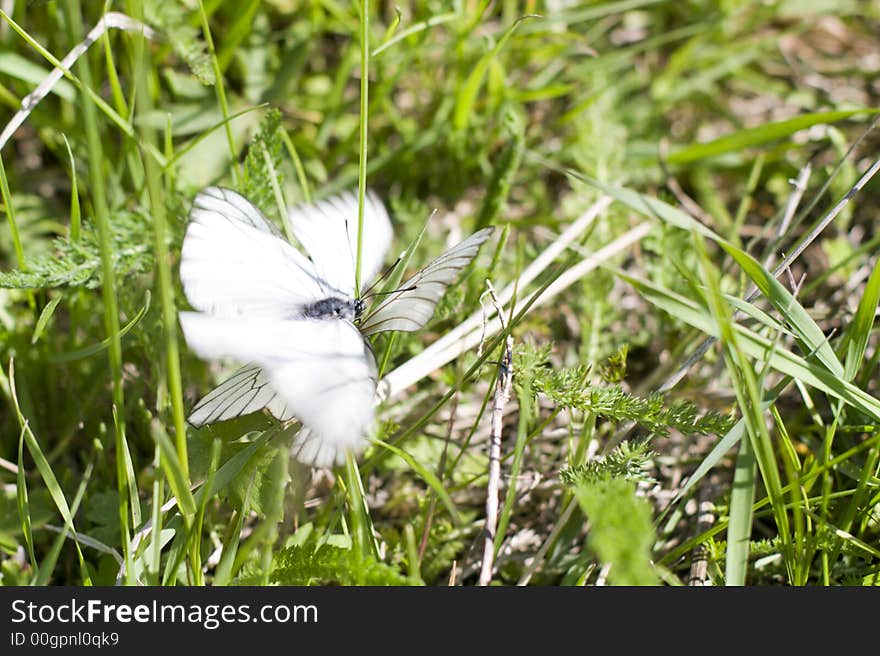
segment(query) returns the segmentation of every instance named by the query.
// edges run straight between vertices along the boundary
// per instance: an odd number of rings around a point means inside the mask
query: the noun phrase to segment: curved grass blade
[[[727,242],[719,242],[720,246],[731,255],[764,296],[777,310],[802,344],[802,348],[820,360],[831,373],[840,376],[844,375],[844,368],[823,332],[803,307],[771,273],[762,267],[760,263],[747,253]]]
[[[750,147],[757,146],[789,136],[801,130],[820,124],[834,123],[857,115],[873,113],[880,111],[876,109],[859,109],[857,110],[831,111],[805,114],[790,119],[741,130],[712,141],[682,148],[669,154],[667,161],[672,164],[684,164],[732,152],[738,152]]]
[[[844,353],[844,375],[847,380],[853,380],[862,364],[873,325],[880,297],[880,259],[878,259],[869,277],[851,323],[846,328],[840,348]]]
[[[760,361],[766,358],[770,367],[780,372],[791,376],[834,397],[843,400],[880,422],[880,401],[864,391],[826,369],[821,363],[808,361],[737,324],[735,328],[740,339],[740,347],[745,354]],[[657,306],[707,334],[717,338],[716,326],[705,311],[697,307],[693,301],[645,280],[618,271],[617,275],[635,287],[644,297]]]
[[[56,363],[67,362],[83,358],[89,357],[101,352],[110,347],[112,338],[106,338],[99,343],[86,347],[65,353],[49,355],[49,361]],[[119,330],[119,338],[124,337],[134,326],[138,324],[148,311],[150,306],[151,295],[148,289],[146,293],[145,303],[132,320]]]
[[[76,531],[73,522],[73,515],[58,481],[35,436],[31,430],[27,420],[22,413],[19,404],[16,391],[14,365],[13,360],[10,359],[8,378],[11,399],[22,431],[22,440],[27,447],[38,471],[46,486],[48,492],[65,522],[69,526],[75,538]],[[90,576],[84,562],[79,542],[75,539],[75,545],[80,564],[82,580],[90,583]],[[23,476],[23,463],[20,458],[19,467],[19,476]],[[51,563],[45,576],[47,581],[54,563]],[[39,571],[43,571],[42,565]],[[38,580],[42,580],[38,574]]]
[[[27,420],[21,428],[18,447],[17,478],[16,482],[17,502],[17,506],[28,556],[32,567],[36,570],[38,569],[33,544],[33,540],[30,511],[25,474],[25,470],[23,458],[23,451],[25,435],[27,427]]]
[[[398,456],[429,485],[444,505],[455,523],[460,526],[461,520],[454,503],[438,477],[432,472],[426,468],[411,455],[402,449],[396,446],[376,438],[373,438],[373,442]]]
[[[48,584],[62,547],[70,532],[73,531],[73,538],[76,545],[81,571],[83,575],[83,585],[91,586],[91,580],[79,546],[79,537],[73,529],[72,520],[78,510],[93,469],[93,463],[89,463],[85,470],[71,506],[70,515],[65,520],[64,526],[56,537],[47,555],[41,563],[32,585],[39,586],[44,586]]]

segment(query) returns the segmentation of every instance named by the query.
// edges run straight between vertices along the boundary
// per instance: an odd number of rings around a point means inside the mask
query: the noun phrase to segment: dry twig
[[[697,524],[696,531],[697,535],[702,535],[711,528],[715,521],[714,506],[711,497],[714,493],[714,486],[701,486],[698,495]],[[692,552],[692,562],[688,582],[688,586],[708,586],[712,584],[708,577],[708,550],[704,543],[699,543]]]
[[[491,582],[494,560],[494,546],[498,521],[501,445],[504,406],[509,402],[513,372],[512,362],[513,338],[509,334],[505,342],[494,395],[489,448],[489,458],[483,557],[478,581],[478,585],[485,586]],[[487,293],[491,296],[499,319],[503,322],[503,313],[490,281],[487,280]]]

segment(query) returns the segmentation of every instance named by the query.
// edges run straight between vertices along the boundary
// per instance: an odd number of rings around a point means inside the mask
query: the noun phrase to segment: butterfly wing
[[[356,268],[358,229],[358,197],[350,191],[313,203],[289,208],[288,215],[294,235],[310,256],[318,275],[334,287],[349,296],[353,296],[355,285],[354,273]],[[368,192],[365,198],[361,258],[361,284],[371,282],[379,272],[392,239],[392,227],[385,207],[375,194]]]
[[[475,256],[482,243],[486,241],[493,232],[493,227],[482,229],[448,250],[406,281],[401,284],[401,290],[390,294],[364,317],[360,325],[361,332],[366,335],[388,330],[415,331],[424,326],[431,317],[437,304],[448,286],[463,268],[467,266]]]
[[[303,319],[268,321],[264,320],[219,318],[192,312],[182,312],[179,317],[189,347],[203,358],[229,357],[254,363],[262,372],[253,379],[268,378],[268,385],[247,401],[240,401],[241,408],[255,408],[260,393],[273,389],[286,409],[302,423],[304,428],[292,444],[295,456],[307,464],[326,467],[344,462],[346,450],[359,451],[366,445],[365,435],[373,420],[377,372],[375,357],[356,327],[347,321]],[[238,406],[230,406],[229,411],[238,410]],[[250,369],[247,378],[255,375]]]
[[[298,316],[303,307],[335,292],[317,273],[312,262],[274,232],[259,210],[242,196],[228,189],[209,187],[196,196],[181,251],[180,277],[187,297],[194,308],[215,316],[234,317],[246,316],[270,319],[283,319]]]
[[[283,421],[291,420],[295,416],[293,412],[273,388],[268,376],[260,366],[254,363],[250,363],[239,369],[204,397],[195,405],[187,419],[196,428],[207,424],[239,417],[266,408],[277,418]]]
[[[238,222],[248,225],[266,233],[281,237],[280,233],[276,227],[266,219],[264,215],[248,200],[240,194],[227,188],[214,186],[203,189],[194,200],[193,213],[197,210],[201,212],[218,212]]]

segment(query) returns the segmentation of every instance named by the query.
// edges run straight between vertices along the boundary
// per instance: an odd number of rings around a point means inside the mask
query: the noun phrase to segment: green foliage
[[[434,519],[429,532],[426,549],[421,562],[421,576],[427,584],[446,584],[442,577],[449,572],[454,561],[461,556],[467,546],[461,530],[457,529],[448,519],[440,517]]]
[[[361,557],[349,546],[341,546],[327,542],[317,544],[315,540],[309,540],[304,544],[291,546],[277,553],[274,558],[270,580],[273,584],[286,585],[357,585],[380,586],[421,585],[420,581],[413,580],[392,566],[370,557]],[[345,543],[345,539],[335,541]]]
[[[102,275],[99,240],[95,230],[85,230],[77,241],[61,238],[54,239],[52,254],[26,261],[28,269],[0,272],[0,288],[37,289],[64,287],[94,289],[101,285]],[[148,217],[142,212],[117,211],[114,215],[111,225],[112,263],[117,279],[129,274],[140,273],[151,270],[153,265],[153,254],[148,241],[150,226]]]
[[[626,359],[629,348],[625,343],[601,365],[599,372],[602,379],[607,383],[618,383],[622,381],[626,374]]]
[[[91,525],[89,532],[90,536],[106,544],[113,544],[119,533],[119,516],[118,512],[119,502],[119,496],[116,489],[108,489],[101,491],[93,491],[89,498],[89,504],[85,509],[84,517]]]
[[[523,3],[370,3],[369,70],[361,71],[360,4],[268,2],[145,2],[143,18],[158,34],[140,52],[135,35],[115,28],[95,42],[2,145],[0,240],[0,572],[2,583],[114,584],[120,557],[132,561],[127,584],[409,583],[416,570],[429,585],[472,582],[485,512],[486,440],[496,367],[483,366],[464,378],[475,356],[466,352],[378,408],[379,437],[400,452],[376,445],[359,461],[365,503],[347,503],[341,474],[288,469],[289,434],[264,412],[197,430],[182,423],[185,411],[236,364],[201,361],[181,339],[173,313],[189,306],[175,275],[188,208],[201,185],[218,184],[238,189],[278,223],[285,204],[353,188],[361,177],[389,204],[395,235],[387,263],[424,233],[411,259],[390,277],[411,273],[452,241],[487,223],[505,230],[492,264],[446,294],[427,330],[374,338],[386,374],[403,365],[476,309],[484,276],[504,290],[606,192],[614,199],[530,284],[517,286],[517,301],[648,223],[651,230],[560,293],[535,305],[510,328],[518,347],[514,369],[516,393],[502,412],[502,493],[495,583],[590,584],[605,564],[612,583],[655,583],[652,558],[666,582],[687,579],[693,547],[706,547],[713,583],[870,584],[877,581],[878,362],[874,325],[880,288],[875,230],[876,180],[857,193],[790,272],[809,274],[795,295],[785,274],[775,284],[761,267],[792,249],[823,209],[847,194],[873,153],[860,137],[880,100],[863,55],[875,44],[877,12],[871,3],[758,3],[657,3],[566,3],[522,21]],[[0,99],[12,115],[61,58],[98,22],[104,3],[14,3],[0,54]],[[711,349],[664,396],[657,392],[717,324],[730,302],[739,351]],[[746,443],[745,412],[754,426],[768,425],[761,473],[736,479],[736,450]],[[701,534],[686,504],[712,480],[715,523]],[[778,47],[782,39],[824,75],[822,86],[804,85]],[[82,490],[76,544],[54,531]],[[795,180],[808,162],[813,168],[791,222],[782,228]],[[349,544],[357,519],[359,535],[374,534],[383,557],[355,554]],[[361,169],[361,84],[368,81],[365,161]],[[19,462],[19,406],[34,436]],[[131,545],[147,520],[156,522],[156,544]],[[735,300],[754,280],[762,292],[754,304]],[[747,398],[736,379],[747,370],[758,374]],[[641,437],[612,447],[633,421]],[[693,231],[705,237],[705,254],[695,247]],[[738,549],[737,572],[724,562]]]
[[[655,480],[648,472],[654,453],[646,441],[631,442],[626,441],[600,459],[596,459],[579,465],[563,469],[560,473],[560,477],[563,483],[570,487],[589,485],[609,479],[620,479],[635,483],[654,484]]]
[[[576,493],[578,501],[590,523],[587,546],[603,564],[611,565],[608,578],[613,585],[654,585],[659,582],[650,565],[652,547],[656,539],[653,529],[650,504],[636,495],[634,482],[617,478],[600,478],[592,482],[579,484]]]
[[[521,380],[528,377],[535,394],[543,394],[560,406],[589,413],[615,421],[635,421],[652,433],[662,436],[668,435],[670,428],[689,434],[722,434],[732,427],[732,420],[712,411],[701,414],[693,403],[679,400],[667,405],[663,395],[655,393],[645,399],[626,392],[619,384],[606,387],[595,386],[589,379],[590,367],[586,365],[554,368],[548,366],[551,345],[537,348],[529,345],[522,345],[515,350],[515,367]]]
[[[602,458],[564,469],[560,474],[562,482],[573,489],[590,525],[587,541],[588,548],[602,564],[610,565],[609,580],[616,585],[654,585],[659,582],[649,563],[655,538],[650,504],[636,493],[637,485],[656,483],[648,471],[653,454],[646,442],[625,442]]]
[[[503,112],[502,122],[508,141],[502,148],[494,164],[491,178],[476,221],[476,229],[482,228],[495,223],[503,210],[510,192],[512,183],[520,165],[525,142],[525,132],[524,119],[514,107],[507,107]]]
[[[244,166],[244,178],[241,193],[257,206],[267,212],[276,208],[275,197],[273,193],[273,185],[282,182],[280,174],[282,142],[278,132],[281,127],[281,113],[273,108],[266,112],[260,123],[259,127],[249,144]],[[276,214],[273,210],[270,214]]]
[[[184,4],[165,0],[146,0],[144,4],[145,15],[147,22],[159,31],[169,42],[177,55],[181,57],[199,81],[206,85],[213,85],[216,80],[205,42],[201,40],[198,29],[191,24],[191,13]]]

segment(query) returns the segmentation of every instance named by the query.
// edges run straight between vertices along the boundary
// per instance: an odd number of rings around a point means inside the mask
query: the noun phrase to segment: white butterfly
[[[197,403],[187,420],[196,427],[266,409],[279,420],[298,419],[303,426],[293,441],[293,456],[307,464],[326,466],[343,463],[347,449],[357,453],[366,445],[365,435],[373,420],[377,373],[375,357],[366,336],[386,330],[415,331],[426,324],[447,287],[476,254],[493,229],[482,229],[444,253],[368,310],[364,298],[355,298],[355,254],[357,250],[358,197],[349,192],[314,204],[293,207],[287,216],[294,235],[308,254],[308,258],[286,241],[254,205],[235,191],[209,186],[196,196],[182,248],[180,274],[186,296],[197,312],[180,312],[180,320],[188,345],[202,358],[230,357],[248,363]],[[382,202],[371,193],[365,199],[362,244],[361,281],[372,281],[379,272],[392,237],[391,223]]]

